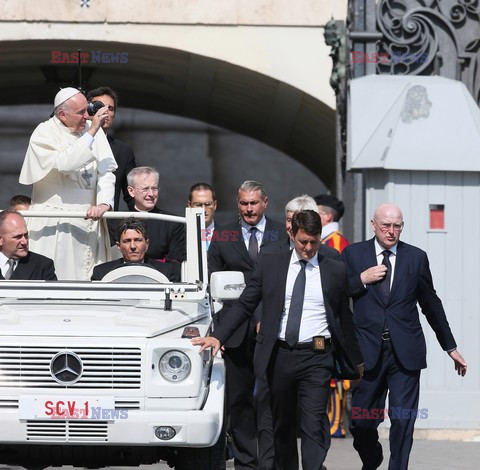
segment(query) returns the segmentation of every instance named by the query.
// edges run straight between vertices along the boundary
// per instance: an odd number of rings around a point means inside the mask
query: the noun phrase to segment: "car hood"
[[[153,337],[175,330],[207,316],[209,312],[196,302],[174,302],[171,311],[164,311],[163,302],[135,301],[125,300],[102,302],[97,300],[93,301],[85,300],[80,301],[60,300],[20,300],[0,302],[0,334],[9,336],[20,335],[70,336]]]

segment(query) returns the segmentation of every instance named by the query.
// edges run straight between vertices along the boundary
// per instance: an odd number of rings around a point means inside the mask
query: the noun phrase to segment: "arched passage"
[[[79,49],[90,54],[88,62],[82,66],[83,86],[87,89],[107,84],[119,92],[122,106],[162,112],[197,119],[253,138],[283,152],[304,165],[320,178],[327,187],[332,187],[335,179],[334,111],[319,100],[294,87],[262,74],[224,61],[169,48],[116,42],[65,40],[21,40],[0,42],[0,102],[5,105],[24,104],[49,104],[58,87],[76,85],[76,64],[52,63],[52,51],[73,52]],[[92,63],[91,51],[128,53],[128,63]]]

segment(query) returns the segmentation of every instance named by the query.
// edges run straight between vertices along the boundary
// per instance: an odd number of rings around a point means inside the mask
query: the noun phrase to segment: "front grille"
[[[141,385],[141,370],[142,356],[140,348],[102,347],[70,347],[66,345],[62,347],[14,346],[0,346],[0,387],[9,388],[16,388],[87,389],[139,389]],[[66,350],[72,351],[79,356],[83,363],[83,372],[79,380],[75,384],[64,385],[57,383],[50,374],[50,362],[57,353]]]
[[[18,403],[18,397],[1,397],[0,400],[0,409],[18,409],[19,404]]]
[[[82,442],[87,441],[108,442],[108,423],[104,421],[65,421],[49,420],[47,421],[26,421],[26,432],[28,441],[70,442]]]
[[[115,409],[140,410],[141,409],[141,405],[139,400],[133,399],[125,399],[121,398],[123,399],[116,399],[115,402]]]

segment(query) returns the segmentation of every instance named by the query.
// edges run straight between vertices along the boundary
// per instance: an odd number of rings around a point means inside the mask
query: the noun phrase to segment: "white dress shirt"
[[[391,253],[389,257],[390,264],[392,269],[391,272],[390,285],[390,289],[392,288],[395,270],[397,250],[398,244],[389,249]],[[384,258],[383,253],[385,250],[377,241],[375,237],[374,243],[375,247],[375,251],[378,265],[382,264]]]
[[[252,226],[244,222],[243,218],[241,222],[241,227],[243,239],[248,252],[249,247],[249,243],[251,235],[250,228],[255,227],[257,230],[255,234],[257,238],[259,250],[261,245],[266,227],[266,219],[264,215],[259,223],[254,226]]]
[[[213,231],[214,233],[215,224],[213,220],[212,223],[207,227],[206,228],[204,233],[205,233],[206,248],[208,252],[208,250],[212,239]]]
[[[318,336],[330,337],[324,303],[321,279],[317,254],[306,264],[306,282],[304,300],[299,336],[299,342],[307,342],[312,341],[313,337]],[[300,271],[300,258],[294,249],[292,253],[288,270],[285,297],[284,309],[282,313],[278,338],[284,341],[293,287],[298,274]]]
[[[5,277],[6,274],[10,267],[8,263],[9,259],[1,252],[0,253],[0,266],[3,277]],[[13,267],[14,271],[15,270],[18,264],[18,260],[15,260]]]

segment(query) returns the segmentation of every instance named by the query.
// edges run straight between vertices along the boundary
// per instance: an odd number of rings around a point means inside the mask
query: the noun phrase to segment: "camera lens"
[[[97,112],[100,109],[105,106],[103,102],[99,101],[95,101],[97,102],[92,102],[88,103],[87,110],[87,111],[90,116],[94,116]]]

